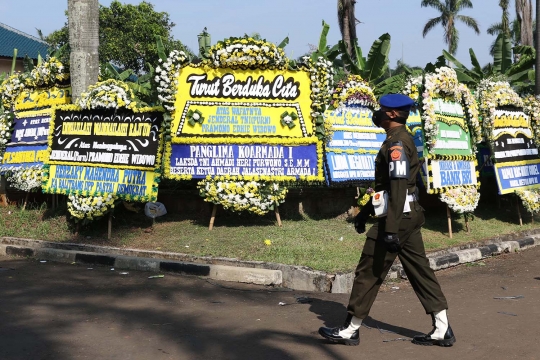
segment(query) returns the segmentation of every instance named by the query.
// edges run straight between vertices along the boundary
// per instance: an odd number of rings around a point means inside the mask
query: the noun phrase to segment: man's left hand
[[[386,233],[383,239],[385,247],[389,253],[396,253],[400,251],[399,239],[398,234],[392,233]]]

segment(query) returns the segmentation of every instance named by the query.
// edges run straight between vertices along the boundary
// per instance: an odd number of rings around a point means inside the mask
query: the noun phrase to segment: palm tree
[[[487,29],[487,33],[491,35],[497,35],[503,33],[509,36],[510,34],[510,30],[509,13],[508,9],[509,5],[509,0],[500,0],[499,5],[502,10],[502,18],[500,23],[493,24]]]
[[[72,93],[74,99],[79,98],[82,93],[86,91],[89,86],[97,82],[99,71],[99,58],[98,54],[99,36],[99,4],[98,0],[68,0],[68,15],[69,37],[69,44],[71,49],[70,62]]]
[[[357,44],[357,40],[356,25],[359,21],[355,18],[355,8],[356,0],[337,0],[338,10],[338,21],[343,43],[346,45],[349,56],[354,60],[356,56],[353,46]]]
[[[520,42],[517,38],[517,33],[515,32],[517,20],[510,22],[509,17],[509,13],[508,9],[510,0],[500,0],[499,5],[502,10],[502,15],[501,22],[496,23],[491,25],[487,30],[488,34],[496,36],[500,34],[505,34],[507,38],[512,39],[513,45],[516,45]],[[495,39],[491,46],[490,53],[492,56],[494,49],[496,40]]]
[[[532,7],[532,0],[515,0],[516,14],[517,19],[520,25],[520,44],[527,46],[533,46],[533,30]]]
[[[467,16],[457,14],[464,9],[473,7],[471,0],[445,0],[444,4],[439,0],[422,0],[421,5],[423,7],[432,7],[439,11],[441,15],[438,17],[430,19],[425,25],[423,32],[423,37],[438,24],[442,25],[444,29],[444,40],[447,45],[448,43],[448,50],[453,56],[457,52],[457,48],[459,39],[459,34],[455,25],[457,20],[458,20],[464,23],[469,27],[473,28],[476,33],[480,34],[479,26],[474,18]]]

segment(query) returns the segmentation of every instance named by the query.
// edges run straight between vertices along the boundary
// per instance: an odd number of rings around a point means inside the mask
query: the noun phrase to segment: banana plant
[[[377,82],[386,72],[389,66],[389,60],[390,42],[391,38],[389,34],[385,33],[375,40],[370,49],[367,58],[363,56],[361,48],[356,45],[354,50],[356,55],[356,60],[353,60],[348,54],[346,45],[341,40],[338,44],[340,48],[343,60],[346,67],[350,73],[361,76],[365,80],[373,87],[376,87]]]
[[[535,79],[535,69],[534,67],[536,59],[536,50],[530,46],[517,46],[513,48],[515,54],[519,54],[519,61],[512,65],[512,66],[507,72],[508,80],[516,89],[520,93],[534,93]]]
[[[322,29],[317,47],[310,55],[311,60],[315,62],[321,57],[333,63],[335,68],[342,67],[342,63],[340,59],[336,59],[340,54],[340,50],[337,44],[332,47],[328,46],[327,41],[327,37],[330,27],[323,19],[322,24]],[[297,61],[293,59],[289,59],[289,69],[293,70],[297,68]],[[283,49],[289,42],[289,38],[287,37],[277,46]]]
[[[29,55],[25,55],[25,56],[23,59],[23,68],[25,73],[27,73],[31,72],[34,68],[34,63],[32,59],[27,56]]]
[[[409,76],[421,76],[424,71],[419,69],[412,69],[405,65],[403,65],[404,72],[396,75],[391,76],[376,84],[374,88],[374,92],[375,96],[379,97],[386,94],[399,93],[404,89],[406,81]]]
[[[113,79],[121,81],[127,84],[131,89],[136,97],[136,101],[142,105],[151,105],[157,103],[157,97],[152,82],[155,75],[155,69],[149,64],[147,64],[149,71],[145,74],[141,76],[137,76],[131,68],[120,73],[114,65],[107,63],[102,68],[102,77],[104,80],[109,79]]]
[[[209,57],[209,50],[211,47],[211,37],[209,33],[207,32],[207,28],[205,27],[203,31],[196,37],[198,37],[199,51],[199,57],[202,59],[208,59]]]
[[[320,35],[317,49],[311,54],[311,58],[315,63],[320,56],[332,62],[334,62],[340,54],[340,46],[341,45],[337,44],[330,48],[327,43],[327,37],[330,27],[323,19],[322,24],[323,28]]]
[[[155,35],[156,44],[157,48],[158,55],[159,57],[162,61],[163,62],[167,61],[167,57],[168,59],[162,39],[160,35]]]
[[[507,36],[503,34],[499,34],[496,40],[494,49],[494,53],[493,72],[496,74],[505,74],[509,70],[512,65],[512,59],[513,59],[511,42]]]
[[[448,52],[443,49],[443,57],[452,63],[457,74],[458,80],[473,88],[477,86],[481,80],[497,76],[503,76],[519,91],[526,91],[534,81],[534,66],[536,55],[535,48],[528,46],[517,46],[512,49],[510,41],[504,34],[500,34],[495,41],[493,56],[494,56],[494,62],[483,68],[480,65],[472,48],[469,50],[472,66],[473,67],[469,69]],[[521,55],[518,62],[512,64],[513,55],[512,53]]]

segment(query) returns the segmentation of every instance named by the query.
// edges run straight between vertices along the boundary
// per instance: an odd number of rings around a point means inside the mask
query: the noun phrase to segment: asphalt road
[[[370,328],[362,327],[360,346],[350,347],[328,343],[317,334],[318,327],[340,325],[344,318],[348,295],[298,292],[232,283],[207,281],[203,279],[166,274],[164,278],[147,279],[152,273],[130,271],[126,276],[105,266],[91,269],[84,265],[70,265],[0,257],[0,360],[129,359],[159,360],[164,359],[480,359],[540,359],[540,247],[520,253],[503,255],[473,266],[462,266],[437,273],[450,304],[449,319],[458,341],[453,348],[423,347],[401,340],[431,329],[431,318],[425,314],[409,284],[405,281],[384,286],[366,323]],[[297,303],[297,297],[308,297],[308,304]],[[493,297],[525,296],[514,300]]]

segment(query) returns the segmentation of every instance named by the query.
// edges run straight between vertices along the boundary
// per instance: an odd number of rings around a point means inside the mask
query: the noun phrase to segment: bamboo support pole
[[[275,214],[277,222],[279,227],[282,227],[282,224],[279,212],[279,207],[277,206],[275,206]]]
[[[448,227],[449,237],[452,238],[453,238],[452,228],[451,217],[451,212],[449,207],[447,204],[447,213]]]
[[[516,197],[516,201],[517,211],[518,213],[520,226],[523,226],[523,220],[521,215],[519,199],[517,198]]]
[[[217,210],[217,204],[214,204],[210,221],[209,226],[209,230],[212,230],[214,226],[215,219]]]
[[[112,239],[111,238],[112,232],[112,223],[113,213],[112,210],[109,214],[108,221],[108,240]]]
[[[26,207],[28,201],[29,195],[31,193],[27,192],[25,198],[22,209],[22,211],[24,211]]]

